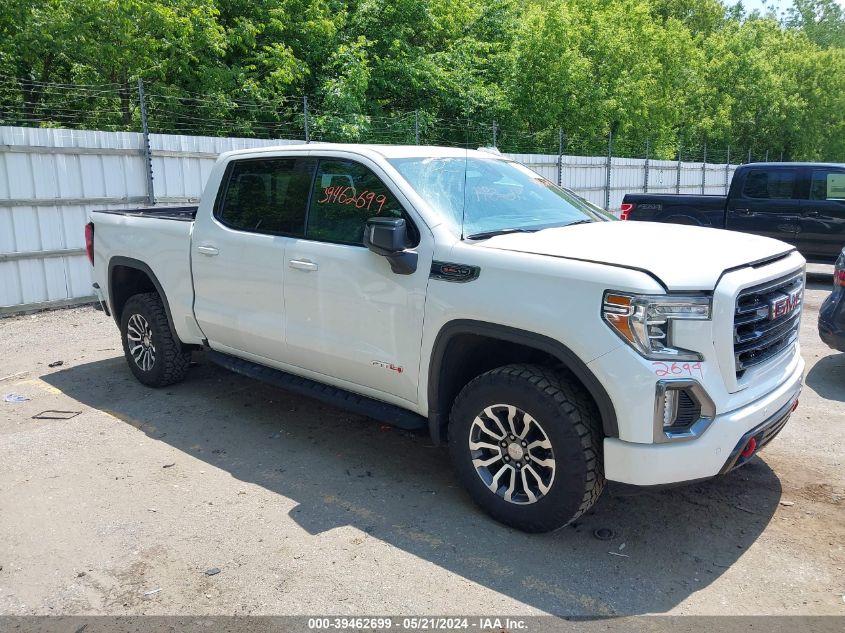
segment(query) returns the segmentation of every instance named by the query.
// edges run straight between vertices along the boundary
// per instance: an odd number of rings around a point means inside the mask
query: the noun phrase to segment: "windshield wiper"
[[[472,234],[466,237],[468,239],[477,240],[486,239],[500,235],[514,233],[530,233],[535,232],[539,229],[513,228],[505,228],[503,229],[494,230]]]
[[[565,227],[571,226],[588,223],[592,223],[596,221],[594,220],[588,219],[584,219],[561,225]]]

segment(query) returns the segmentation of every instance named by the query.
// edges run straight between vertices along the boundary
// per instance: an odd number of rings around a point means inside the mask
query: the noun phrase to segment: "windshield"
[[[562,189],[521,164],[501,158],[459,157],[446,157],[432,158],[415,157],[389,160],[421,197],[427,201],[462,236],[478,239],[494,234],[520,230],[531,231],[577,223],[608,220],[604,214],[595,210],[581,198]]]

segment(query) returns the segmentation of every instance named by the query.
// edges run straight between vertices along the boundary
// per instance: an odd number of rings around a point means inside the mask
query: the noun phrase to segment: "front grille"
[[[737,296],[734,323],[734,345],[735,367],[737,378],[741,378],[747,369],[771,359],[792,346],[797,339],[803,302],[804,275],[803,271],[744,290]],[[787,309],[782,312],[777,309],[785,305]]]

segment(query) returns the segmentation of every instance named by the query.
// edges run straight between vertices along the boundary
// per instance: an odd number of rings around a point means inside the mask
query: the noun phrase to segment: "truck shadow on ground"
[[[433,447],[426,434],[401,431],[235,375],[202,361],[182,384],[154,391],[135,382],[122,357],[77,366],[45,376],[44,380],[78,401],[104,411],[191,456],[298,503],[289,516],[312,535],[341,526],[352,526],[462,577],[538,609],[560,615],[614,615],[665,612],[714,581],[752,545],[770,521],[782,493],[779,479],[759,456],[743,468],[720,479],[664,491],[625,496],[607,490],[593,510],[572,525],[549,535],[527,535],[497,524],[479,511],[453,478],[445,449]],[[609,541],[598,540],[593,533],[598,528],[610,528],[616,535]]]
[[[810,369],[805,378],[805,384],[825,400],[845,402],[842,386],[845,381],[845,354],[833,352],[817,361]]]

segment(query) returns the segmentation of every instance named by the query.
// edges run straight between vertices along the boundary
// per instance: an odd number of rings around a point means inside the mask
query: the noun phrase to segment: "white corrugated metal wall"
[[[91,298],[91,270],[84,252],[84,226],[91,211],[98,208],[125,208],[147,204],[148,196],[142,134],[136,133],[5,127],[0,128],[0,314],[78,302]],[[617,210],[625,193],[645,190],[647,173],[648,191],[723,194],[735,166],[650,160],[632,159],[612,158],[608,182],[608,158],[533,154],[508,154],[550,180],[565,185],[599,206]],[[203,137],[150,134],[150,141],[156,203],[164,205],[196,203],[218,154],[228,150],[303,142],[290,140]],[[707,179],[702,191],[702,177]]]
[[[91,270],[84,251],[84,226],[92,209],[127,208],[147,204],[148,197],[142,134],[136,133],[5,127],[0,126],[0,314],[81,301],[91,297]],[[197,202],[217,155],[228,150],[293,143],[300,141],[180,136],[150,134],[156,203],[164,205],[188,204]]]
[[[613,157],[610,164],[610,178],[608,183],[608,157],[562,156],[560,183],[597,205],[612,211],[618,210],[625,194],[641,192],[724,195],[737,165],[651,160]],[[507,154],[554,182],[558,182],[559,157],[555,155],[531,154]]]

